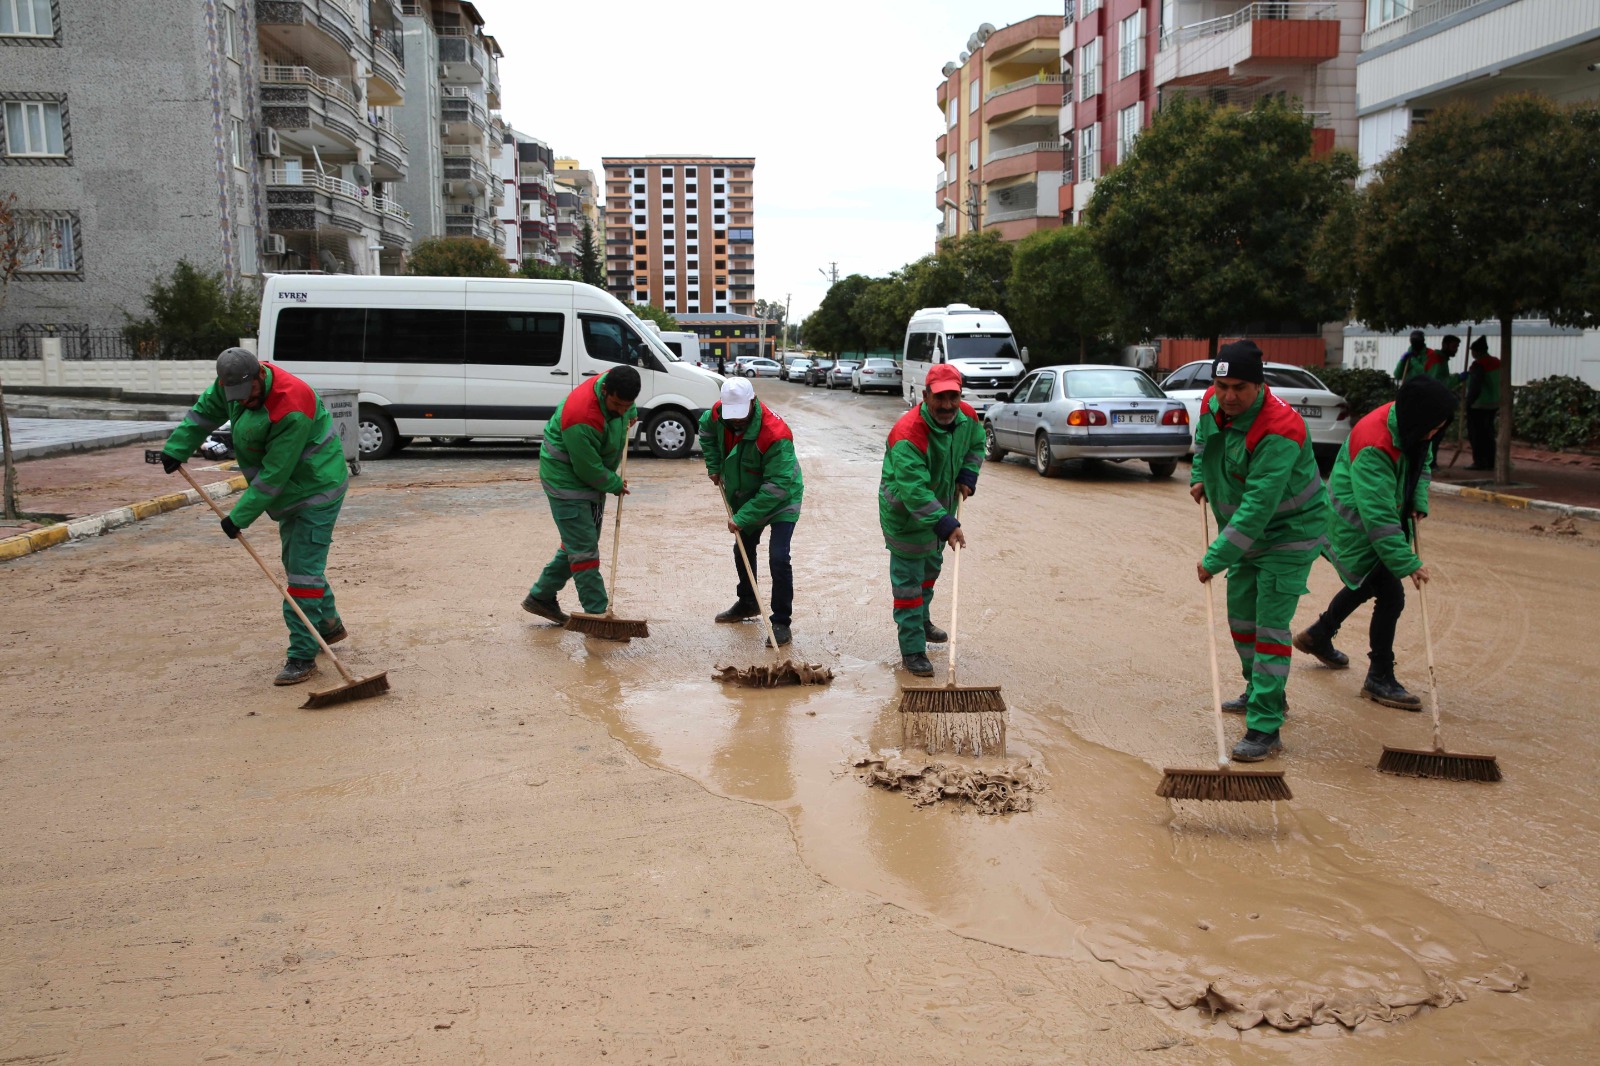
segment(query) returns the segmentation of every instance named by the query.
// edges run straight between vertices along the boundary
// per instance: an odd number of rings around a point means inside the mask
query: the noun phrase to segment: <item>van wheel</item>
[[[1001,448],[998,444],[997,437],[992,424],[985,422],[986,460],[998,462],[1004,459],[1008,453],[1006,449]]]
[[[1047,435],[1041,432],[1036,436],[1035,461],[1035,468],[1040,477],[1049,477],[1054,476],[1058,469],[1058,465],[1053,454]]]
[[[1177,460],[1160,460],[1158,461],[1149,461],[1149,467],[1153,479],[1163,479],[1172,477],[1175,472],[1177,464]]]
[[[394,452],[400,441],[393,420],[378,407],[371,405],[361,405],[359,412],[358,447],[359,458],[364,461],[384,459]]]
[[[690,454],[694,436],[694,430],[685,414],[676,410],[666,410],[653,415],[647,423],[645,434],[647,442],[655,458],[670,459],[687,458]]]

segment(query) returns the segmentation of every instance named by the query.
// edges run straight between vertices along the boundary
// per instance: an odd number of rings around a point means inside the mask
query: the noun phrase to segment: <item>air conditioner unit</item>
[[[456,194],[457,183],[450,181],[443,182],[443,195],[448,196],[452,196]]]
[[[286,244],[284,236],[277,234],[267,234],[264,238],[262,244],[262,253],[268,255],[283,255],[286,250]]]
[[[270,127],[263,127],[257,135],[257,147],[258,155],[263,158],[278,158],[282,156],[282,151],[278,131]]]

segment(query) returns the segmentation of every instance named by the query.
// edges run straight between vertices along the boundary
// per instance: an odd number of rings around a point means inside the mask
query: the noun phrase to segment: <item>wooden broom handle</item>
[[[1426,582],[1418,584],[1418,591],[1425,642],[1425,652],[1430,688],[1430,697],[1433,725],[1433,746],[1435,751],[1442,751],[1441,726],[1437,681],[1426,594]],[[1413,521],[1413,546],[1420,559],[1420,536],[1415,517]]]
[[[959,599],[959,571],[962,548],[958,545],[953,547],[954,559],[952,582],[952,612],[949,636],[948,669],[947,687],[954,688],[956,684],[956,659],[957,647],[956,642]],[[959,517],[963,499],[960,495],[958,485],[955,515],[959,526]]]
[[[620,532],[622,512],[622,503],[627,491],[618,493],[618,502],[613,533],[613,549],[608,586],[608,607],[605,617],[610,618],[614,617],[614,607],[616,596],[616,579],[620,540]],[[619,464],[618,475],[624,482],[624,490],[626,490],[625,475],[631,432],[631,427],[625,435],[621,458]]]
[[[1215,634],[1215,613],[1213,584],[1215,580],[1214,574],[1211,580],[1204,583],[1208,621],[1207,630],[1210,655],[1210,673],[1213,701],[1215,735],[1217,747],[1217,757],[1219,768],[1226,769],[1229,765],[1222,708],[1217,644]],[[1209,531],[1209,499],[1202,499],[1200,503],[1202,515],[1203,535],[1203,553],[1209,550],[1211,539]]]
[[[759,614],[762,620],[774,657],[778,657],[779,649],[765,607],[761,599],[756,574],[742,539],[742,534],[735,533],[736,544],[754,595]],[[722,500],[730,524],[735,524],[731,504],[721,486],[717,486],[719,495]]]
[[[333,652],[316,627],[310,621],[283,584],[279,582],[274,573],[250,544],[241,531],[235,539],[243,546],[307,628],[347,682],[353,684],[357,680]],[[228,517],[209,494],[196,482],[185,465],[179,465],[178,469],[189,483],[207,503],[221,520]]]

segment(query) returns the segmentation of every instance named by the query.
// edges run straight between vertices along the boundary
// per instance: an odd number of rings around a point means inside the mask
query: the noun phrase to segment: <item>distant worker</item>
[[[926,654],[927,643],[945,643],[949,634],[932,624],[929,611],[946,544],[964,548],[967,542],[956,515],[958,501],[974,494],[985,447],[983,427],[974,410],[961,399],[962,377],[958,368],[940,363],[927,371],[924,402],[900,417],[888,435],[880,482],[880,525],[889,554],[893,609],[903,667],[917,676],[931,676],[934,670]]]
[[[770,618],[773,638],[779,646],[791,643],[793,584],[791,543],[800,514],[804,485],[789,426],[756,397],[751,381],[737,376],[722,383],[719,401],[700,418],[700,440],[707,473],[735,511],[728,530],[742,540],[752,568],[756,566],[762,534],[770,529],[769,568],[771,573]],[[756,575],[746,571],[737,545],[733,550],[738,578],[735,604],[715,617],[718,623],[734,623],[755,616],[758,611],[755,590]]]
[[[562,625],[567,620],[557,596],[570,579],[576,584],[583,610],[590,614],[605,614],[609,601],[599,563],[599,538],[607,496],[628,494],[627,482],[616,473],[638,412],[634,404],[642,386],[638,370],[624,364],[576,387],[556,409],[545,426],[539,461],[540,480],[561,541],[556,553],[521,603],[524,610]]]
[[[1247,689],[1239,698],[1224,702],[1222,710],[1246,715],[1246,732],[1231,752],[1235,760],[1254,763],[1282,749],[1279,733],[1287,711],[1286,690],[1291,664],[1293,619],[1300,597],[1308,591],[1306,579],[1323,543],[1328,502],[1304,419],[1266,385],[1262,353],[1254,342],[1240,339],[1221,348],[1214,363],[1214,384],[1203,397],[1196,432],[1196,456],[1191,475],[1191,495],[1198,504],[1210,504],[1220,529],[1196,568],[1202,584],[1226,571],[1228,622]]]
[[[1451,378],[1449,362],[1459,348],[1459,338],[1445,338],[1455,340],[1455,345],[1444,350],[1436,351],[1426,346],[1425,335],[1422,330],[1413,330],[1410,335],[1410,346],[1398,361],[1393,376],[1398,387],[1414,376],[1425,375],[1447,383]]]
[[[314,390],[305,381],[270,363],[263,364],[249,349],[235,347],[224,350],[217,359],[217,380],[205,390],[162,448],[162,464],[167,473],[175,473],[211,430],[230,420],[234,452],[248,485],[221,523],[222,531],[233,540],[265,511],[278,525],[288,592],[329,645],[348,637],[324,574],[334,529],[347,488],[348,470],[340,437],[334,431],[331,417]],[[317,641],[287,602],[281,606],[290,637],[285,665],[273,680],[276,685],[294,685],[310,679],[316,672]]]
[[[1471,345],[1472,360],[1466,373],[1467,432],[1473,455],[1471,470],[1489,471],[1494,469],[1497,444],[1497,424],[1501,400],[1502,372],[1500,360],[1489,355],[1487,339],[1480,335]]]
[[[1326,555],[1345,584],[1315,623],[1295,637],[1295,646],[1336,670],[1348,667],[1348,657],[1331,643],[1348,616],[1367,599],[1375,601],[1369,632],[1368,672],[1360,694],[1383,705],[1411,711],[1421,710],[1421,701],[1395,678],[1394,634],[1406,600],[1402,580],[1408,576],[1419,589],[1431,575],[1413,547],[1415,522],[1428,514],[1429,441],[1442,431],[1456,411],[1456,397],[1447,385],[1429,377],[1415,377],[1402,386],[1396,400],[1369,413],[1357,423],[1338,454],[1328,483],[1332,506]]]

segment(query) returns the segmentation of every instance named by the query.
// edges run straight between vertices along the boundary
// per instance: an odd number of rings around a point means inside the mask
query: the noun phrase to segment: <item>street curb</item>
[[[14,454],[15,460],[52,458],[65,455],[103,450],[136,443],[167,439],[172,434],[174,422],[163,427],[122,432],[89,440],[74,440],[32,445],[16,448]],[[96,421],[111,421],[107,419],[96,419]]]
[[[99,514],[0,539],[0,562],[14,560],[59,544],[96,536],[149,517],[201,502],[201,493],[191,490],[165,495]],[[213,499],[221,499],[243,490],[249,485],[244,476],[236,474],[225,481],[205,486],[203,491]]]
[[[1455,496],[1467,500],[1494,504],[1512,509],[1528,509],[1544,511],[1600,522],[1600,508],[1584,507],[1493,492],[1472,487],[1434,481],[1429,488],[1429,492]]]
[[[10,417],[19,418],[94,421],[156,421],[177,422],[183,419],[192,405],[155,406],[110,408],[76,406],[70,403],[40,403],[8,399],[5,406]]]

